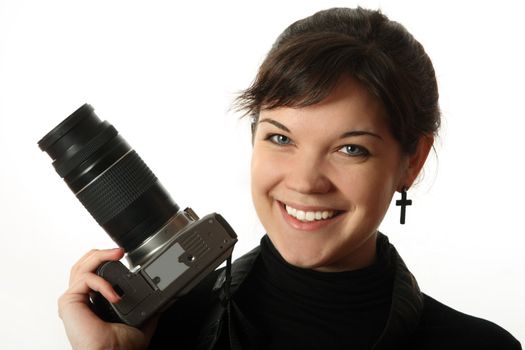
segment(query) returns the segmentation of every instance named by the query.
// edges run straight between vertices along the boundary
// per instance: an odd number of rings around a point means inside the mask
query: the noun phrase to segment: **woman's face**
[[[375,257],[375,243],[376,231],[386,212],[394,192],[403,188],[409,162],[389,130],[384,109],[381,103],[356,80],[349,78],[342,81],[326,99],[315,105],[302,108],[289,108],[285,107],[261,111],[255,134],[251,169],[252,173],[252,196],[257,213],[272,242],[287,262],[296,266],[324,271],[337,271],[357,269],[371,264]]]

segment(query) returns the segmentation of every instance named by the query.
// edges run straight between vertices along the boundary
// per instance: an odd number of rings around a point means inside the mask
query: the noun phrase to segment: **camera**
[[[38,143],[39,147],[51,157],[56,171],[91,215],[116,243],[125,250],[129,269],[120,261],[104,262],[97,270],[97,274],[107,280],[121,297],[120,303],[111,304],[99,294],[94,293],[90,299],[93,309],[104,320],[121,322],[137,327],[188,292],[230,256],[238,237],[225,219],[220,214],[212,213],[200,219],[190,208],[181,210],[145,163],[111,124],[98,118],[92,106],[84,104],[42,138]]]

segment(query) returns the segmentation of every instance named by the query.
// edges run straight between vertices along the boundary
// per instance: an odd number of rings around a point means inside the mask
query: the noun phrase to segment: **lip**
[[[339,220],[342,216],[343,212],[335,210],[336,214],[332,218],[323,220],[317,220],[308,222],[304,222],[297,219],[288,214],[285,208],[285,203],[276,200],[276,202],[286,223],[295,229],[303,231],[313,231],[318,230],[334,223]],[[334,209],[330,209],[317,207],[312,207],[289,204],[292,207],[300,210],[307,211],[320,211],[329,210],[334,211]]]

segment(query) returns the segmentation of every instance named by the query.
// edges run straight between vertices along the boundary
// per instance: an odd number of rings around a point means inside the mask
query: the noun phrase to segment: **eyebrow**
[[[365,135],[372,136],[381,140],[383,140],[383,138],[379,135],[375,133],[366,131],[355,130],[357,131],[350,131],[343,133],[340,137],[340,138],[344,138],[357,136],[361,136]]]
[[[371,132],[358,130],[353,130],[355,131],[349,131],[342,134],[341,134],[340,138],[354,137],[359,136],[366,136],[364,135],[372,136],[381,140],[383,140],[383,138],[379,135],[375,133]],[[269,123],[277,127],[278,128],[287,132],[291,132],[287,127],[280,123],[275,120],[269,118],[260,119],[258,123],[262,123],[264,122]]]
[[[280,129],[290,133],[291,132],[287,127],[280,123],[274,120],[269,118],[264,118],[266,119],[259,120],[258,124],[265,122],[269,123],[275,126]]]

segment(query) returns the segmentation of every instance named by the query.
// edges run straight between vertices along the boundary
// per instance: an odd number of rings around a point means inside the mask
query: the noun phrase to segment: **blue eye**
[[[338,151],[348,156],[356,157],[357,156],[368,156],[369,154],[368,150],[360,146],[354,145],[346,145],[342,147],[338,150]]]
[[[276,144],[281,145],[287,145],[292,143],[291,139],[289,137],[279,134],[268,135],[267,139]]]

